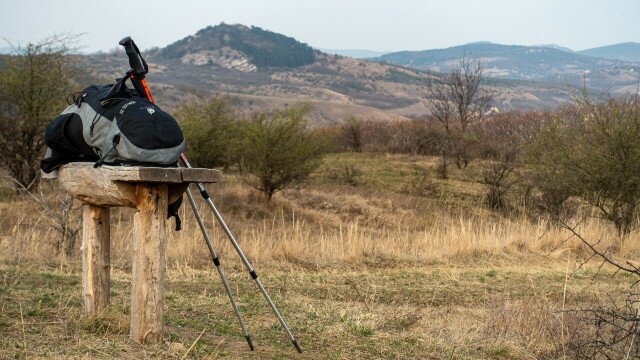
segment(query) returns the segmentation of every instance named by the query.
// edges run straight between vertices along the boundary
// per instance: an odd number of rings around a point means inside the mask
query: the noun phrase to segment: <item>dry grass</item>
[[[404,193],[414,160],[430,170],[435,161],[422,158],[341,154],[333,156],[307,186],[280,194],[270,204],[231,176],[209,191],[298,335],[310,358],[561,358],[578,331],[577,321],[561,309],[575,309],[601,301],[602,294],[615,294],[633,280],[624,276],[594,275],[596,264],[580,265],[587,252],[579,242],[541,220],[491,213],[482,206],[482,185],[473,180],[478,168],[454,174],[451,181],[434,180],[439,190],[427,198]],[[132,209],[112,210],[113,306],[96,319],[82,316],[77,246],[74,256],[55,255],[52,230],[33,202],[5,194],[0,205],[0,358],[141,358],[180,358],[193,346],[187,357],[248,356],[218,279],[213,275],[196,221],[187,206],[182,207],[183,231],[170,233],[167,242],[167,336],[163,344],[142,347],[127,340]],[[261,350],[252,356],[277,358],[294,355],[210,212],[204,211],[206,223]],[[590,220],[577,229],[588,238],[603,240],[598,246],[609,246],[614,229],[604,221]],[[338,182],[330,173],[346,163],[358,165],[364,173],[362,184],[355,188]],[[616,256],[632,260],[640,254],[638,234],[633,234]],[[48,190],[48,199],[61,196]]]
[[[452,214],[445,209],[435,209],[425,215],[410,208],[414,199],[398,194],[396,199],[383,199],[366,194],[344,193],[341,188],[335,193],[310,189],[293,190],[269,204],[241,184],[226,184],[211,190],[230,226],[235,232],[248,256],[259,264],[283,260],[315,267],[376,262],[385,259],[411,263],[425,263],[457,258],[474,257],[479,254],[510,257],[555,255],[565,251],[580,252],[585,251],[577,239],[567,240],[570,232],[550,225],[543,219],[534,221],[523,216],[514,218],[488,218],[481,215]],[[46,219],[37,214],[36,205],[26,200],[0,204],[0,214],[5,225],[3,235],[0,239],[0,258],[3,262],[42,261],[65,262],[65,258],[51,258],[54,251],[51,238],[57,236],[46,224]],[[169,231],[167,251],[167,264],[171,267],[189,267],[200,268],[209,264],[208,255],[203,248],[202,235],[188,206],[182,206],[183,229],[179,232]],[[128,256],[131,252],[131,227],[132,209],[115,209],[112,213],[112,236],[113,260],[116,266],[126,266],[129,262]],[[595,219],[579,226],[577,230],[590,239],[602,239],[601,248],[612,245],[611,240],[614,229],[607,223]],[[203,202],[200,206],[217,250],[225,257],[234,256],[233,249]],[[627,247],[619,253],[631,258],[640,252],[638,234],[634,234],[626,241]]]

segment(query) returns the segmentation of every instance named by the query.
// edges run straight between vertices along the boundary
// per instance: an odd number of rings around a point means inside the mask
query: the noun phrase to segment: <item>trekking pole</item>
[[[293,335],[284,319],[270,297],[252,266],[241,249],[236,239],[226,224],[223,219],[202,183],[196,183],[199,191],[208,204],[239,256],[260,290],[294,346],[299,353],[302,353],[302,349]],[[152,103],[154,103],[145,79],[148,68],[147,64],[142,57],[138,48],[130,37],[125,37],[118,43],[123,46],[128,57],[131,68],[127,73],[131,80],[134,87],[140,96],[144,96]],[[191,204],[204,236],[208,240],[208,233],[207,233],[190,191],[187,189],[187,193]],[[180,157],[186,168],[192,168],[183,152]],[[248,336],[242,320],[238,312],[236,312],[246,336]],[[246,338],[252,350],[253,348],[250,338]],[[234,306],[235,302],[232,298],[232,306],[236,309],[238,308]],[[223,280],[226,289],[228,289],[228,284]],[[210,245],[210,239],[206,244]],[[230,299],[232,294],[228,292]],[[209,247],[211,252],[213,247]]]
[[[214,264],[219,274],[224,287],[232,306],[234,312],[238,320],[243,333],[251,351],[253,351],[254,347],[242,317],[239,311],[231,290],[230,288],[224,272],[221,267],[219,259],[213,247],[208,233],[201,217],[200,213],[189,188],[187,188],[186,192],[188,199],[200,228]]]
[[[299,353],[302,353],[302,349],[293,335],[284,319],[270,297],[257,274],[241,249],[235,237],[231,232],[202,183],[196,183],[198,189],[203,197],[206,201],[235,249],[248,271],[251,277],[255,282],[261,292],[286,333],[294,346]],[[187,169],[192,167],[184,154],[181,154],[181,159]]]
[[[243,333],[251,351],[253,351],[254,347],[252,341],[236,303],[224,272],[221,267],[218,256],[213,248],[210,238],[192,194],[188,187],[186,191],[188,199],[202,233],[212,259],[215,266],[219,274],[223,285],[231,303],[234,312],[238,320]],[[140,54],[138,48],[130,37],[126,37],[119,42],[124,47],[130,63],[131,69],[128,73],[137,92],[147,98],[151,103],[155,103],[144,78],[148,68],[146,63]]]

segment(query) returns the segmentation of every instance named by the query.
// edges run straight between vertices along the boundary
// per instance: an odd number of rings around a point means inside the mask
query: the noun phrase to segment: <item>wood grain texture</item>
[[[153,167],[131,166],[116,166],[104,165],[98,168],[93,168],[93,163],[80,162],[65,164],[58,169],[57,177],[61,179],[63,171],[67,173],[66,179],[72,176],[86,177],[87,175],[96,176],[114,181],[131,182],[145,182],[176,183],[193,182],[212,183],[219,182],[222,177],[222,172],[214,169],[198,168],[175,168]],[[54,179],[57,175],[53,172],[46,177]]]
[[[156,183],[169,183],[169,202],[175,201],[184,191],[190,182],[201,182],[208,183],[221,181],[222,172],[213,169],[191,168],[166,168],[110,166],[104,166],[95,170],[91,163],[72,163],[62,166],[58,171],[57,177],[64,189],[82,202],[98,206],[115,206],[136,207],[135,184],[143,182]]]
[[[216,183],[222,181],[222,171],[213,169],[201,168],[181,168],[182,180],[189,183],[197,182],[204,183]]]
[[[65,165],[58,170],[58,178],[62,187],[68,192],[83,202],[89,204],[100,206],[115,206],[136,207],[135,184],[120,182],[115,182],[111,180],[106,172],[90,167],[85,167],[69,166]]]
[[[108,306],[110,295],[110,210],[106,207],[100,207],[87,204],[83,205],[82,214],[83,227],[82,234],[82,274],[83,296],[85,310],[88,315],[95,315]]]
[[[162,337],[164,297],[165,247],[166,234],[165,229],[167,206],[168,188],[166,184],[146,184],[137,184],[136,190],[137,210],[134,215],[133,226],[133,253],[131,307],[131,323],[130,334],[131,338],[140,343],[161,341]]]

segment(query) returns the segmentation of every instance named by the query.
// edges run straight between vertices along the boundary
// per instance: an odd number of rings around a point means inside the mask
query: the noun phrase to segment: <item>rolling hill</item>
[[[155,57],[163,59],[179,59],[184,63],[191,63],[197,65],[215,64],[232,69],[243,71],[253,71],[276,67],[288,68],[312,64],[315,60],[315,52],[311,47],[292,38],[256,27],[248,27],[240,24],[230,25],[223,23],[217,26],[212,26],[199,30],[196,34],[177,41],[157,51]]]
[[[626,42],[627,43],[622,43],[605,46],[583,50],[578,52],[579,54],[596,57],[631,62],[640,62],[640,43]]]
[[[403,65],[378,62],[324,53],[289,37],[256,27],[222,24],[202,29],[195,34],[179,40],[163,48],[150,49],[144,53],[150,65],[149,83],[158,101],[172,108],[193,97],[193,93],[210,94],[217,92],[230,94],[244,110],[267,110],[300,102],[311,103],[313,111],[311,115],[316,123],[340,122],[350,114],[373,119],[386,120],[424,116],[427,112],[422,100],[429,95],[426,88],[427,81],[440,75],[428,69],[416,69]],[[566,85],[504,78],[488,78],[486,84],[497,92],[496,105],[499,109],[552,107],[569,100],[572,95]],[[93,76],[108,81],[122,74],[126,67],[127,61],[123,51],[106,54],[94,54],[87,57],[94,70]],[[591,62],[615,63],[613,61],[596,59]],[[536,67],[531,60],[527,66]]]
[[[361,49],[324,49],[320,48],[319,50],[325,53],[355,58],[362,59],[371,58],[381,56],[390,52],[386,51],[381,51]]]
[[[637,75],[640,68],[640,64],[577,53],[555,45],[527,46],[497,44],[485,42],[479,42],[443,49],[395,52],[371,59],[375,61],[394,64],[422,70],[445,72],[463,56],[467,56],[482,61],[485,67],[485,74],[490,77],[506,79],[512,79],[542,81],[577,86],[581,86],[586,76],[589,86],[602,90],[610,90],[614,92],[637,81]]]

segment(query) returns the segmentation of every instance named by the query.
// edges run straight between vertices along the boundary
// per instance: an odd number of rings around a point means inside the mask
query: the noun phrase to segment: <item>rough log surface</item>
[[[165,225],[167,210],[167,196],[168,192],[166,184],[138,184],[136,188],[137,210],[134,215],[133,245],[132,288],[131,324],[130,333],[131,338],[140,343],[161,341],[162,337],[164,297],[165,245],[166,234]]]
[[[110,281],[110,210],[106,207],[98,207],[85,204],[82,211],[83,230],[82,231],[82,273],[83,295],[85,310],[88,315],[95,315],[107,307],[109,303]]]
[[[133,182],[149,182],[172,183],[194,182],[211,183],[219,182],[222,176],[222,172],[214,169],[198,168],[174,168],[152,167],[130,166],[116,166],[104,165],[98,168],[93,168],[93,163],[80,162],[66,164],[60,167],[57,172],[59,179],[65,171],[71,175],[83,176],[86,174],[103,177],[112,181]],[[54,171],[46,177],[51,178],[56,176]]]
[[[97,169],[93,168],[92,163],[71,163],[60,167],[57,171],[57,177],[65,190],[83,202],[98,206],[115,206],[136,207],[135,188],[137,183],[169,183],[169,202],[175,201],[184,191],[190,182],[198,182],[209,183],[221,181],[222,174],[219,170],[198,168],[165,168],[149,167],[103,166]]]
[[[91,168],[84,167],[83,168],[62,166],[58,171],[58,178],[62,187],[73,196],[86,203],[98,206],[117,206],[136,207],[135,185],[122,182],[114,182],[108,177],[106,172]]]

